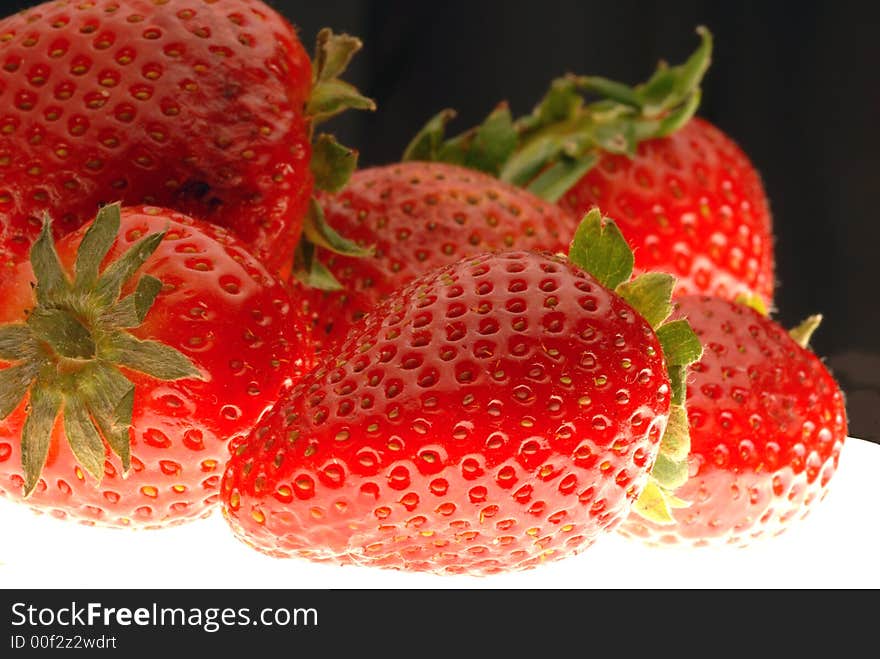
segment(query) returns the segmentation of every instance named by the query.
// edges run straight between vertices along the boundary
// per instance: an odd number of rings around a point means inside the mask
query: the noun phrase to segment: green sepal
[[[0,360],[12,362],[34,358],[38,352],[39,347],[28,324],[20,323],[0,326]]]
[[[372,110],[376,108],[374,101],[364,96],[352,85],[338,78],[345,71],[354,55],[361,49],[362,43],[358,38],[344,34],[335,34],[329,28],[324,28],[318,33],[313,61],[313,87],[306,109],[313,127],[349,109]]]
[[[599,209],[593,209],[587,213],[577,229],[569,251],[569,260],[588,272],[603,285],[613,290],[631,277],[634,263],[633,254],[614,221],[603,217]]]
[[[120,300],[102,317],[102,321],[110,325],[123,328],[133,328],[142,324],[163,286],[161,280],[149,275],[143,275],[138,282],[135,291]]]
[[[644,317],[655,330],[665,322],[673,310],[671,302],[672,293],[676,283],[675,277],[667,273],[649,272],[623,283],[617,287],[617,293],[622,296],[626,301]]]
[[[344,256],[357,257],[373,256],[373,248],[365,248],[352,241],[344,238],[327,223],[323,210],[319,202],[313,198],[310,202],[309,211],[305,219],[303,231],[305,238],[314,245]]]
[[[667,372],[670,380],[671,400],[671,405],[685,405],[686,401],[686,381],[688,370],[688,365],[671,365],[667,364]]]
[[[111,204],[101,208],[96,218],[88,228],[79,246],[75,266],[75,272],[74,287],[81,291],[87,291],[94,286],[98,278],[101,265],[116,239],[120,225],[121,219],[120,204]]]
[[[688,475],[688,466],[686,460],[674,461],[661,452],[657,456],[651,475],[660,486],[668,490],[673,490],[681,486],[687,481]]]
[[[445,137],[447,124],[457,115],[453,109],[445,109],[432,117],[410,142],[406,148],[401,159],[403,162],[412,161],[435,161],[439,160],[440,147]]]
[[[94,357],[96,353],[96,346],[89,330],[68,309],[54,308],[48,308],[37,306],[29,316],[27,322],[33,334],[39,336],[50,345],[58,355],[71,359],[89,359]]]
[[[633,511],[645,518],[658,524],[665,525],[669,525],[674,523],[674,519],[671,513],[671,507],[665,493],[655,481],[649,479],[647,484],[636,501],[633,506]]]
[[[36,278],[35,294],[38,303],[44,304],[49,300],[69,290],[70,283],[62,267],[56,250],[51,228],[51,220],[47,214],[44,219],[40,234],[31,247],[30,256],[33,271]]]
[[[295,253],[293,273],[297,280],[307,286],[329,292],[343,290],[343,286],[328,269],[317,259],[315,246],[305,241],[301,241]]]
[[[534,108],[531,114],[516,120],[516,127],[520,135],[526,136],[542,128],[559,124],[578,116],[584,104],[584,100],[578,88],[577,77],[572,75],[567,75],[552,81],[549,89],[541,100]]]
[[[39,370],[40,364],[31,362],[25,362],[11,366],[0,371],[0,420],[4,419],[16,409],[24,398]]]
[[[130,469],[131,446],[130,431],[132,422],[135,387],[120,371],[104,362],[97,362],[91,374],[93,387],[83,390],[82,394],[85,402],[96,424],[110,448],[121,460],[124,474]]]
[[[764,316],[768,316],[769,312],[765,301],[763,297],[755,293],[741,293],[734,298],[737,303],[751,308]]]
[[[472,130],[442,144],[438,152],[437,159],[441,161],[456,164],[495,175],[499,173],[502,165],[512,154],[517,146],[518,138],[509,107],[503,102],[491,112],[482,124]]]
[[[315,182],[316,189],[334,193],[343,189],[357,166],[358,156],[357,150],[342,145],[331,135],[321,133],[314,144],[310,166]]]
[[[691,444],[690,445],[689,423],[686,410],[681,404],[671,404],[666,428],[660,444],[660,453],[670,460],[677,462],[685,461],[689,455]]]
[[[694,331],[686,320],[682,319],[669,322],[664,324],[656,330],[657,335],[663,350],[667,363],[674,366],[688,365],[699,360],[702,355],[703,347]]]
[[[31,388],[30,399],[30,411],[25,421],[22,432],[21,447],[22,468],[24,475],[24,497],[30,497],[37,485],[48,454],[54,425],[62,404],[63,397],[55,388],[43,386],[38,382]]]
[[[123,286],[151,256],[164,238],[166,231],[146,236],[133,245],[120,257],[109,265],[100,276],[95,285],[94,295],[101,302],[108,305],[119,298]]]
[[[823,319],[822,314],[816,314],[807,318],[800,324],[788,332],[793,340],[799,344],[802,348],[807,349],[811,338],[813,334],[820,325]]]
[[[189,378],[202,379],[201,375],[189,358],[174,348],[158,341],[139,339],[128,333],[120,331],[109,335],[101,355],[120,365],[163,381],[172,381]]]
[[[77,394],[65,396],[63,416],[65,433],[72,452],[83,469],[99,482],[102,480],[104,472],[105,448],[101,437],[90,418],[88,412]]]
[[[556,202],[598,162],[598,155],[594,153],[588,153],[582,158],[568,158],[557,162],[548,167],[529,183],[528,190],[534,194],[552,203]]]

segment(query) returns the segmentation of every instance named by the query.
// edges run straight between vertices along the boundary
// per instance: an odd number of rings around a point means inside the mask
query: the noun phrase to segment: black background
[[[600,74],[631,83],[646,79],[660,58],[679,63],[697,46],[696,25],[706,24],[716,37],[713,62],[704,84],[704,98],[699,114],[719,126],[741,145],[763,176],[775,221],[777,269],[776,317],[790,327],[811,313],[822,312],[826,319],[813,341],[813,349],[825,358],[847,393],[851,435],[880,442],[880,307],[878,303],[880,226],[876,202],[880,187],[880,5],[824,2],[602,1],[451,0],[440,3],[399,0],[269,0],[296,25],[309,48],[320,26],[359,35],[366,44],[347,77],[380,105],[377,113],[348,113],[332,126],[345,143],[360,148],[363,166],[397,160],[410,137],[438,110],[451,105],[460,112],[453,129],[472,126],[500,100],[509,100],[515,115],[529,111],[553,77],[568,72]],[[38,3],[4,0],[1,14]]]

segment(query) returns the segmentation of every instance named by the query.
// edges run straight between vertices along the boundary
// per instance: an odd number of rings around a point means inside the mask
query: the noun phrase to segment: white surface
[[[780,536],[743,549],[716,549],[650,548],[612,533],[579,555],[529,571],[483,578],[402,573],[372,568],[338,567],[265,557],[235,540],[219,513],[200,522],[162,531],[129,531],[90,528],[31,513],[26,507],[0,500],[0,588],[372,588],[880,588],[880,512],[876,505],[880,459],[880,445],[850,439],[845,445],[828,496],[805,519]]]

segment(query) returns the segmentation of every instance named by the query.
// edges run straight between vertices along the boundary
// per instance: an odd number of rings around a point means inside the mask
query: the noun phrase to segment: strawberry
[[[342,286],[342,290],[328,291],[322,285],[303,287],[302,296],[316,324],[315,339],[318,346],[328,348],[342,340],[350,327],[384,298],[425,272],[456,261],[465,256],[515,246],[520,249],[564,252],[577,226],[576,222],[552,204],[485,174],[454,165],[410,162],[363,169],[354,173],[345,188],[336,194],[323,193],[318,197],[327,222],[336,230],[365,248],[373,247],[373,255],[365,257],[320,254],[331,274]]]
[[[166,0],[55,0],[0,20],[0,260],[24,260],[48,210],[54,217],[57,237],[91,220],[103,202],[165,206],[232,229],[270,269],[279,269],[292,258],[308,209],[316,171],[319,185],[332,185],[353,155],[325,136],[318,139],[314,156],[310,140],[313,126],[347,106],[371,107],[371,103],[336,78],[361,43],[350,37],[321,32],[314,67],[292,25],[260,0],[222,0],[192,3]]]
[[[272,409],[245,442],[236,447],[222,480],[224,512],[236,534],[256,549],[275,556],[423,571],[484,574],[527,568],[579,552],[618,524],[638,499],[648,511],[686,472],[686,427],[681,424],[685,364],[700,354],[700,346],[684,320],[664,325],[673,278],[650,274],[628,282],[633,258],[613,224],[594,212],[585,219],[574,240],[570,261],[561,256],[520,250],[479,254],[426,273],[390,297],[357,323],[337,352],[326,354],[315,368]]]
[[[445,125],[453,114],[449,111],[438,114],[410,144],[404,159],[435,160],[461,163],[484,170],[557,203],[578,218],[595,205],[615,217],[636,258],[636,271],[662,271],[674,274],[680,283],[675,294],[699,293],[717,295],[731,300],[742,294],[760,296],[766,306],[772,305],[774,286],[774,247],[771,212],[761,178],[753,163],[731,137],[706,120],[693,117],[700,100],[699,85],[709,64],[712,44],[710,32],[701,27],[702,44],[689,60],[677,67],[661,66],[650,80],[634,88],[602,78],[569,76],[555,81],[533,113],[514,122],[503,105],[479,127],[444,142]],[[582,93],[599,93],[599,100],[584,106]],[[494,146],[492,158],[475,157],[474,152],[486,153],[488,143]]]
[[[31,258],[0,283],[0,443],[0,495],[25,501],[36,509],[91,524],[157,527],[203,516],[213,510],[229,441],[247,433],[285,387],[311,365],[304,325],[296,320],[287,291],[227,230],[156,207],[124,208],[114,205],[103,208],[93,223],[53,243],[48,220],[31,251]]]
[[[690,478],[675,494],[680,500],[665,519],[630,518],[619,528],[623,534],[654,544],[708,545],[713,544],[749,545],[755,538],[775,536],[803,517],[823,498],[837,467],[839,455],[848,431],[843,394],[824,364],[805,346],[820,318],[812,317],[789,334],[773,320],[742,304],[711,297],[687,296],[679,298],[673,317],[687,317],[706,349],[699,363],[695,364],[688,384],[687,407],[691,433]]]

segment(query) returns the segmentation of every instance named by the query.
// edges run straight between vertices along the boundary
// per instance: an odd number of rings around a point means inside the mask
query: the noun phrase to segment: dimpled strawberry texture
[[[271,555],[430,572],[484,574],[529,568],[579,552],[618,524],[642,489],[657,452],[670,404],[669,385],[658,341],[648,324],[618,297],[560,258],[521,252],[508,252],[464,261],[431,272],[391,298],[360,322],[337,354],[330,355],[275,407],[231,460],[223,480],[224,511],[235,532],[251,546]]]
[[[57,423],[43,475],[27,503],[38,512],[100,526],[159,528],[206,516],[214,510],[230,441],[247,434],[289,381],[299,378],[311,364],[305,324],[298,320],[286,292],[227,230],[155,207],[124,208],[121,232],[108,257],[114,260],[145,235],[168,230],[164,239],[142,270],[160,279],[164,286],[142,325],[130,331],[139,338],[157,340],[176,348],[193,361],[206,380],[159,381],[134,371],[125,372],[135,386],[130,473],[123,477],[120,460],[107,451],[104,476],[100,485],[79,466],[65,438],[62,423]],[[22,499],[20,435],[26,414],[26,400],[0,424],[0,496]],[[71,273],[84,228],[58,241],[59,258]],[[2,307],[0,322],[17,321],[15,309]],[[29,267],[19,269],[20,276],[33,279]]]
[[[272,270],[293,254],[312,187],[309,169],[310,147],[304,110],[311,86],[311,63],[292,27],[266,4],[253,0],[65,0],[44,4],[0,20],[0,256],[8,260],[25,259],[46,211],[52,212],[58,237],[93,219],[100,204],[119,201],[169,207],[232,228]]]
[[[775,536],[806,515],[825,496],[847,434],[847,425],[843,394],[826,368],[812,352],[799,346],[780,325],[747,307],[715,298],[688,296],[680,299],[674,316],[687,318],[705,346],[702,360],[693,366],[688,385],[687,407],[691,428],[690,478],[675,494],[692,505],[673,511],[674,525],[658,525],[632,515],[619,529],[623,534],[652,544],[719,545],[746,546],[758,538]]]
[[[759,174],[740,147],[715,126],[698,117],[670,136],[641,143],[633,157],[608,154],[559,201],[560,205],[579,217],[594,205],[614,218],[635,253],[637,271],[665,271],[677,276],[676,295],[708,294],[731,299],[742,293],[758,293],[770,307],[774,291],[774,267],[772,219],[767,198]]]
[[[340,233],[366,247],[374,247],[374,256],[367,258],[354,258],[323,252],[320,257],[344,288],[335,293],[305,288],[302,296],[315,321],[315,338],[319,348],[341,342],[351,325],[385,297],[423,273],[473,254],[511,248],[567,253],[578,224],[576,220],[553,205],[523,190],[502,182],[495,178],[463,167],[441,163],[408,162],[356,171],[343,191],[337,194],[320,194],[319,198],[328,221]]]

